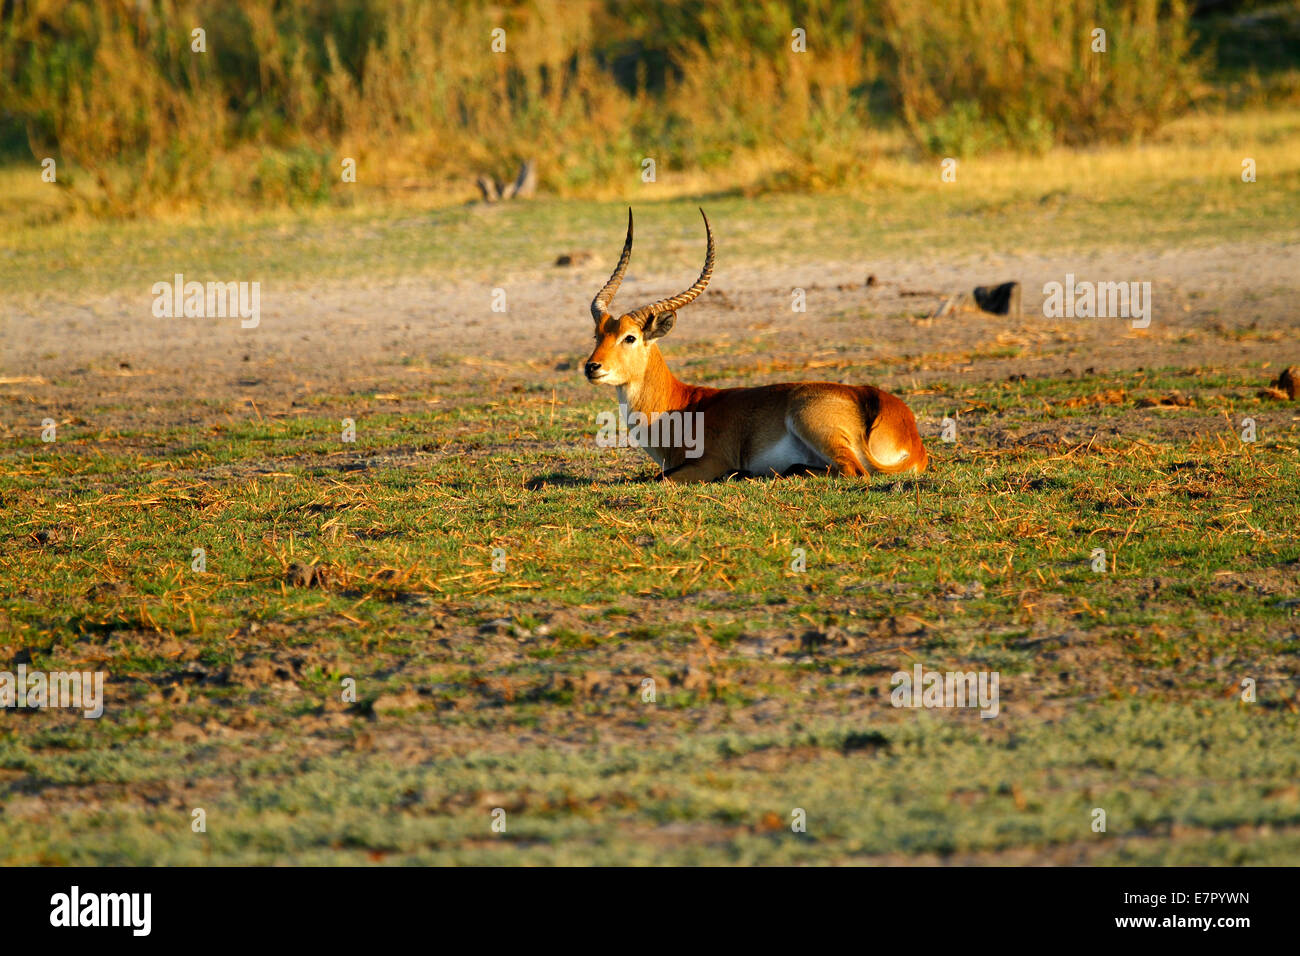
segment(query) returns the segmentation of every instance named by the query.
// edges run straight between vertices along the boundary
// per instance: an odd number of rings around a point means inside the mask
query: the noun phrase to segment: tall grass
[[[994,147],[1040,150],[1054,144],[1076,145],[1131,137],[1149,133],[1190,104],[1201,66],[1191,55],[1192,39],[1184,0],[1062,0],[1048,5],[1030,0],[961,0],[938,4],[919,4],[904,0],[886,0],[887,43],[894,57],[902,115],[915,136],[933,151],[966,155]]]
[[[948,153],[1086,142],[1144,134],[1185,107],[1199,64],[1188,53],[1187,12],[1176,0],[1157,18],[1155,0],[938,0],[924,5],[895,0],[682,0],[506,0],[490,6],[468,0],[313,0],[303,4],[261,0],[14,0],[0,17],[0,143],[20,128],[32,154],[58,158],[61,182],[76,201],[99,213],[132,214],[160,203],[210,202],[238,197],[281,204],[343,196],[341,160],[356,160],[359,187],[395,190],[414,184],[465,191],[477,173],[507,174],[524,158],[538,159],[543,188],[561,194],[594,195],[639,187],[642,159],[653,158],[662,177],[690,170],[725,188],[817,188],[850,182],[869,173],[872,126],[902,120],[920,149]],[[1110,47],[1102,60],[1087,50],[1092,24],[1106,25]],[[206,53],[190,49],[195,27],[205,30]],[[505,52],[490,48],[494,29],[505,30]],[[807,52],[795,52],[796,30],[804,31]]]
[[[226,146],[229,112],[221,84],[203,58],[191,56],[180,28],[163,26],[181,19],[177,6],[163,2],[152,14],[123,4],[19,4],[5,21],[0,39],[0,96],[9,112],[23,122],[35,157],[53,156],[60,161],[59,183],[75,186],[68,165],[93,177],[95,204],[111,212],[125,212],[166,194],[188,195],[200,186],[216,155]]]

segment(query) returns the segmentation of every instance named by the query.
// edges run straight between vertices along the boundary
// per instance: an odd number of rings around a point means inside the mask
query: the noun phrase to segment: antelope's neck
[[[669,370],[657,346],[651,348],[644,376],[640,381],[618,387],[618,399],[625,412],[640,412],[652,421],[663,412],[685,409],[696,401],[699,389],[681,383]]]

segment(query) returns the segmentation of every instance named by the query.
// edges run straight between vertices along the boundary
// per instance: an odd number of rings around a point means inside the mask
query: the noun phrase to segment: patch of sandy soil
[[[724,243],[711,289],[682,315],[663,347],[670,364],[684,380],[727,384],[729,370],[771,367],[770,379],[845,378],[844,363],[869,366],[877,383],[894,388],[1003,378],[1169,366],[1232,369],[1269,361],[1274,369],[1300,360],[1295,342],[1300,275],[1294,246],[1263,242],[1243,247],[1016,257],[985,254],[961,260],[818,262],[810,257],[789,265],[730,265]],[[85,419],[91,426],[121,429],[292,413],[321,395],[458,392],[488,396],[511,385],[576,386],[590,342],[588,303],[612,264],[596,261],[573,267],[550,266],[505,276],[477,275],[303,284],[263,283],[260,325],[244,330],[237,319],[159,319],[152,316],[150,290],[36,302],[0,296],[0,313],[8,317],[0,379],[0,431],[13,436],[37,427],[41,417]],[[1043,283],[1063,280],[1068,272],[1085,281],[1151,281],[1154,312],[1149,329],[1134,331],[1124,319],[1046,319],[1042,315]],[[1024,315],[1018,318],[963,311],[930,320],[943,295],[1010,280],[1022,282]],[[616,303],[628,309],[686,286],[694,276],[631,272]],[[493,312],[493,289],[505,289],[507,312]],[[807,312],[792,311],[792,291],[806,293]],[[686,361],[721,353],[704,371]]]

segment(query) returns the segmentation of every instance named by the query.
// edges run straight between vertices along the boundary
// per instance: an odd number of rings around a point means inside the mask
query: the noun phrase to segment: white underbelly
[[[779,441],[752,455],[744,470],[752,474],[782,473],[788,469],[797,465],[813,467],[825,467],[828,463],[792,434],[787,431]]]

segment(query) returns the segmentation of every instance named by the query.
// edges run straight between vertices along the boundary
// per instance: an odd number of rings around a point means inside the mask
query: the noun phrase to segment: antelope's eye
[[[626,344],[634,344],[636,341],[636,336],[633,334],[628,334],[623,341]]]

